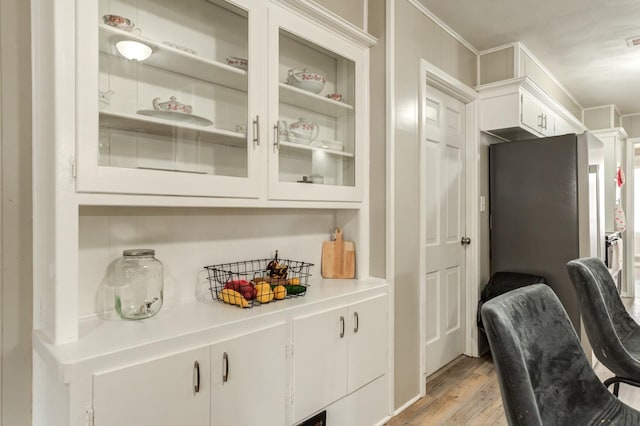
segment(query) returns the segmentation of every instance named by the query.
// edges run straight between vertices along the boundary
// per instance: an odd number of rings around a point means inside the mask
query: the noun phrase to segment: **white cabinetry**
[[[386,284],[368,278],[368,124],[368,49],[376,39],[307,0],[86,0],[35,2],[32,9],[34,125],[34,350],[37,361],[34,373],[34,417],[54,425],[81,426],[94,410],[96,424],[291,424],[293,406],[285,402],[286,394],[314,392],[315,388],[294,388],[291,362],[284,357],[293,318],[354,303],[386,292]],[[202,265],[231,261],[223,256],[247,255],[247,259],[268,256],[267,250],[311,253],[319,259],[321,243],[337,224],[356,237],[359,249],[358,280],[342,280],[338,285],[320,280],[318,263],[308,295],[250,311],[198,300]],[[164,249],[166,304],[156,317],[140,322],[112,321],[101,318],[100,304],[110,305],[109,297],[100,298],[109,278],[109,265],[126,248],[149,242]],[[327,79],[323,90],[316,94],[288,83],[289,70],[306,69]],[[146,60],[128,60],[118,47],[123,42],[142,43],[152,51]],[[312,138],[296,135],[294,122],[313,123]],[[129,18],[128,27],[117,27],[102,19],[106,14]],[[256,236],[256,228],[276,223],[277,232]],[[354,383],[372,381],[353,368]],[[240,217],[231,230],[220,217]],[[345,366],[358,361],[345,352],[340,360]],[[196,361],[200,371],[200,391],[195,393]],[[388,402],[388,391],[367,389]],[[354,328],[347,309],[345,327]],[[340,391],[342,395],[355,389],[349,385]],[[321,219],[309,226],[308,217]],[[361,401],[361,393],[348,400]]]
[[[77,91],[78,98],[77,190],[82,192],[241,197],[258,197],[260,193],[259,176],[260,172],[259,117],[265,117],[264,97],[257,88],[266,85],[266,75],[258,71],[264,61],[264,44],[259,37],[250,38],[250,34],[264,33],[266,3],[255,0],[242,0],[232,3],[199,0],[148,2],[133,0],[93,0],[77,3],[78,53]],[[124,42],[142,43],[152,50],[150,56],[143,60],[128,60],[119,47]],[[116,27],[106,24],[104,16],[116,15],[130,20],[136,27]],[[248,70],[227,65],[227,58],[238,57],[250,60]]]
[[[281,324],[220,342],[210,346],[104,373],[94,374],[93,385],[94,424],[98,426],[150,424],[172,426],[179,424],[228,426],[261,424],[278,425],[285,423],[285,325]]]
[[[241,0],[234,2],[195,0],[156,3],[133,0],[93,0],[78,3],[79,52],[77,92],[87,94],[78,98],[77,189],[82,192],[235,197],[286,200],[361,201],[365,176],[364,159],[368,154],[366,143],[366,99],[368,50],[282,8],[257,0]],[[318,93],[291,84],[289,70],[306,70],[327,82]],[[144,44],[152,51],[147,60],[129,60],[119,47],[124,42]],[[136,26],[123,29],[103,22],[110,14],[130,19]],[[302,119],[314,128],[307,137],[291,127]],[[326,97],[333,94],[341,95],[340,101]]]
[[[575,129],[565,120],[559,116],[555,118],[555,134],[558,135],[562,135],[566,134],[575,133]]]
[[[92,413],[96,425],[178,424],[227,426],[264,424],[271,425],[291,425],[324,408],[337,424],[368,425],[384,421],[390,412],[388,362],[388,286],[382,281],[322,280],[304,297],[269,305],[259,315],[257,309],[238,309],[225,305],[212,306],[204,303],[174,307],[168,312],[162,312],[148,322],[105,322],[78,342],[62,345],[47,343],[40,332],[35,332],[34,345],[37,359],[52,367],[41,374],[35,373],[38,397],[57,406],[55,413],[42,412],[44,405],[38,405],[36,418],[48,418],[47,425],[84,426],[88,413]],[[40,393],[46,389],[54,393]]]
[[[551,111],[543,105],[531,95],[526,92],[522,91],[520,95],[521,101],[520,107],[521,113],[521,122],[523,126],[531,130],[534,134],[538,134],[542,136],[553,136],[555,133],[555,117]]]
[[[298,422],[340,398],[354,391],[384,374],[387,367],[387,297],[379,296],[374,298],[348,306],[302,317],[294,318],[293,322],[295,399],[294,404],[294,420]]]
[[[527,77],[492,83],[477,87],[480,94],[480,126],[481,130],[503,140],[517,140],[558,135],[570,133],[580,133],[585,130],[583,124],[563,107],[547,95]]]
[[[209,346],[175,355],[112,371],[96,374],[93,378],[93,405],[95,426],[134,426],[144,424],[163,426],[173,426],[179,424],[186,424],[196,426],[207,426],[211,423],[209,418],[210,406],[210,386],[208,378],[210,367]]]
[[[269,198],[274,199],[299,199],[357,201],[362,199],[363,164],[361,158],[369,153],[363,138],[362,125],[366,120],[366,103],[364,79],[365,65],[368,61],[368,52],[319,27],[309,25],[288,11],[272,8],[269,12],[269,76],[276,76],[269,81],[269,120],[273,138],[269,155]],[[303,76],[327,79],[324,88],[318,94],[286,84],[292,80],[291,71],[306,69],[315,73]],[[300,122],[307,126],[308,137],[300,137]],[[341,96],[341,101],[327,98],[332,93]]]
[[[285,324],[265,329],[213,345],[211,349],[211,385],[212,391],[211,408],[212,426],[271,425],[285,424]]]
[[[348,392],[352,392],[379,376],[385,373],[388,356],[387,349],[387,333],[388,317],[387,297],[379,297],[358,303],[349,307],[349,314],[352,326],[349,331],[348,350]]]

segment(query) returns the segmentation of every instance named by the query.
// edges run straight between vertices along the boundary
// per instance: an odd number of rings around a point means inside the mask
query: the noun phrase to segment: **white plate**
[[[138,110],[137,113],[142,115],[165,119],[175,121],[179,121],[202,126],[210,126],[214,123],[208,119],[194,115],[177,112],[169,111],[147,110]]]
[[[179,45],[169,41],[163,41],[162,43],[169,46],[182,51],[195,55],[197,55],[197,53],[195,50],[188,47]]]
[[[311,142],[310,140],[305,138],[301,138],[291,135],[288,136],[288,141],[294,143],[307,146],[311,144]]]
[[[329,140],[315,140],[312,144],[312,146],[318,147],[335,151],[344,151],[344,147],[342,143],[340,142]]]

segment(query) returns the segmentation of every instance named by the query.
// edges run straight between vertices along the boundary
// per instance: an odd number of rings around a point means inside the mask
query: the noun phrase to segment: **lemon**
[[[265,282],[261,282],[256,285],[257,294],[256,295],[256,299],[261,303],[267,303],[274,299],[274,294],[269,284]]]
[[[274,295],[275,299],[280,300],[284,299],[286,297],[287,293],[287,291],[285,287],[281,285],[277,285],[273,290]]]

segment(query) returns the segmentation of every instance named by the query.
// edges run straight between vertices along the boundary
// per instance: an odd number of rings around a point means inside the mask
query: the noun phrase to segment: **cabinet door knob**
[[[356,312],[354,312],[354,333],[357,333],[359,328],[359,320],[358,313]]]
[[[223,360],[224,370],[222,378],[223,383],[224,383],[228,382],[229,370],[229,359],[228,355],[225,351],[223,354]]]
[[[194,365],[194,391],[195,393],[199,393],[200,387],[200,371],[199,362],[195,360]]]
[[[345,321],[344,316],[340,316],[341,327],[340,338],[343,338],[345,333]]]
[[[253,134],[254,136],[253,141],[255,145],[260,146],[260,130],[259,119],[259,115],[256,115],[255,119],[253,121]]]

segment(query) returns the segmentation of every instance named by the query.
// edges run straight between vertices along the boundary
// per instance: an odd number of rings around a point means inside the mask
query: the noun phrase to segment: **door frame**
[[[471,243],[465,250],[465,350],[464,355],[478,357],[478,331],[475,325],[475,314],[479,297],[479,270],[480,264],[479,231],[479,209],[475,208],[479,192],[479,161],[480,157],[479,146],[478,94],[475,90],[424,59],[420,59],[419,70],[420,92],[419,117],[420,159],[421,166],[425,155],[423,142],[427,136],[425,126],[426,113],[423,101],[430,91],[429,87],[434,87],[464,103],[466,116],[465,131],[465,220],[466,236],[471,238]],[[419,214],[420,220],[419,234],[420,238],[419,259],[419,295],[420,377],[420,390],[423,397],[426,393],[426,355],[424,345],[426,337],[426,302],[426,271],[424,242],[426,238],[426,228],[424,219],[425,211],[424,186],[425,172],[422,166],[420,172],[419,192],[421,197]]]
[[[624,264],[626,265],[628,289],[627,290],[627,297],[635,298],[637,295],[635,291],[635,280],[636,258],[635,235],[636,231],[635,218],[635,211],[640,200],[635,198],[635,163],[636,149],[640,150],[640,137],[631,137],[626,140],[626,163],[624,167],[626,171],[625,195],[627,204],[625,212],[627,220],[627,229],[628,237],[624,247],[625,253]]]

